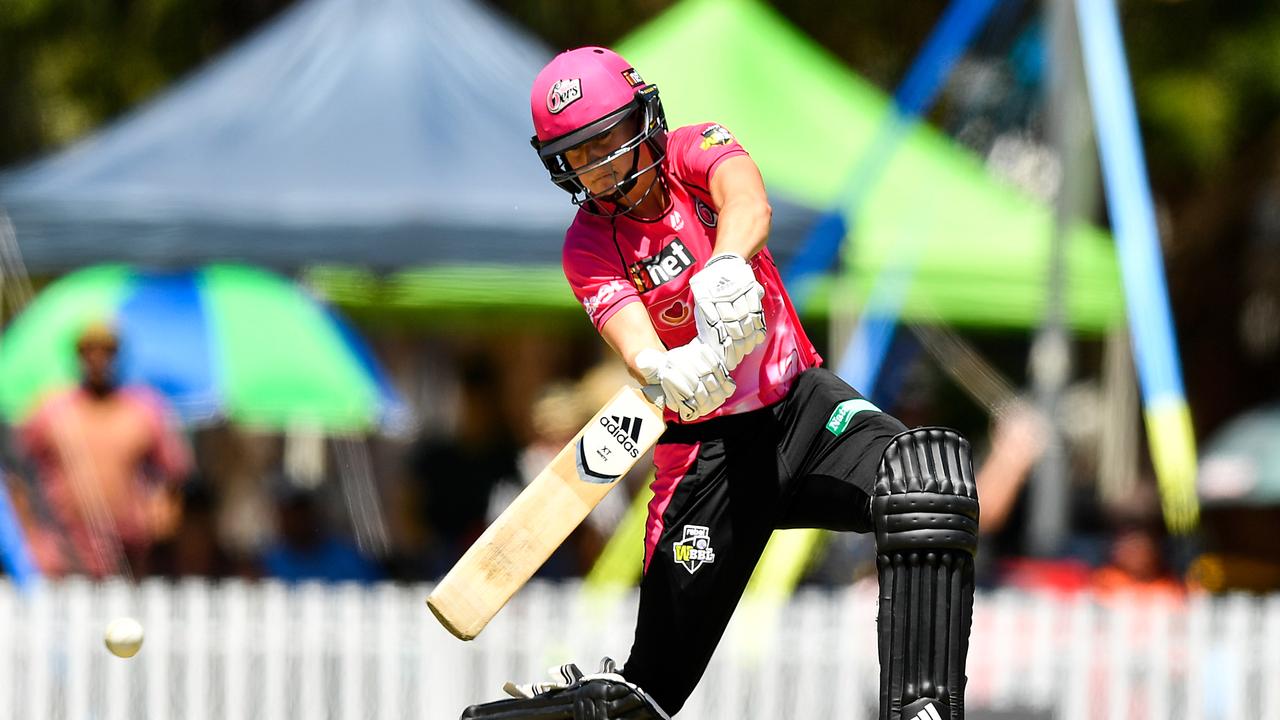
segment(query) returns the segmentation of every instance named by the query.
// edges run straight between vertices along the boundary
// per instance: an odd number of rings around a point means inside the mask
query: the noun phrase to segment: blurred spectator
[[[184,487],[182,499],[182,521],[171,538],[158,546],[153,556],[153,572],[170,577],[196,576],[218,578],[246,574],[229,555],[218,537],[216,515],[217,499],[213,489],[206,481],[191,481]]]
[[[1035,465],[1045,451],[1049,436],[1048,421],[1038,409],[1023,400],[1015,400],[997,414],[992,432],[990,452],[978,468],[976,479],[981,506],[980,549],[977,558],[977,571],[980,583],[1069,593],[1082,590],[1089,584],[1090,565],[1076,557],[1033,558],[1020,556],[1023,523],[1027,522],[1024,489]]]
[[[1021,401],[1016,401],[997,416],[989,454],[978,470],[976,479],[981,505],[980,533],[996,534],[1004,527],[1033,467],[1045,449],[1047,437],[1046,420],[1035,408]]]
[[[1106,512],[1109,528],[1108,558],[1105,564],[1094,571],[1090,584],[1094,592],[1103,595],[1127,592],[1157,593],[1176,596],[1183,594],[1186,588],[1170,567],[1166,555],[1164,529],[1153,478],[1138,485],[1132,495]]]
[[[78,571],[97,577],[129,571],[138,576],[148,574],[147,557],[154,542],[172,534],[180,519],[181,507],[177,491],[192,467],[185,440],[175,431],[168,407],[159,394],[140,386],[120,387],[118,373],[119,338],[112,326],[101,321],[88,324],[76,340],[81,382],[77,387],[46,397],[20,432],[19,446],[35,465],[37,490],[49,508],[41,536],[56,535],[60,542],[37,551],[42,572],[54,576]]]
[[[351,581],[372,582],[381,578],[381,573],[375,564],[361,555],[354,543],[340,537],[331,530],[328,520],[322,511],[315,490],[303,487],[288,478],[281,478],[276,482],[278,532],[276,541],[265,550],[262,557],[262,566],[265,574],[291,582],[314,580],[333,582]]]
[[[1210,592],[1244,591],[1269,593],[1280,589],[1280,553],[1276,553],[1275,532],[1280,522],[1280,404],[1272,401],[1250,409],[1229,420],[1214,432],[1202,446],[1197,486],[1201,501],[1202,553],[1193,563],[1189,577],[1195,584]],[[1280,333],[1280,324],[1272,321],[1276,333]],[[1280,222],[1280,207],[1277,207],[1277,222]],[[1274,269],[1280,275],[1280,260]]]
[[[420,438],[409,451],[408,466],[416,485],[415,502],[419,517],[425,521],[429,545],[425,549],[423,570],[427,577],[439,577],[447,571],[485,528],[491,490],[500,482],[517,476],[516,445],[501,414],[501,396],[497,375],[487,359],[476,357],[464,365],[458,405],[456,431],[451,439]]]
[[[1094,571],[1090,585],[1095,592],[1102,595],[1125,592],[1136,592],[1181,595],[1186,588],[1170,569],[1165,559],[1162,542],[1162,535],[1158,521],[1123,521],[1115,528],[1110,545],[1109,559],[1106,565]]]

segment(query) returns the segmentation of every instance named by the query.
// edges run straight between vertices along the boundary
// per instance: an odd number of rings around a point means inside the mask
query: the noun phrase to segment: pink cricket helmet
[[[603,212],[595,201],[617,197],[617,192],[625,193],[643,173],[660,164],[665,153],[666,123],[656,85],[646,83],[627,61],[613,51],[598,47],[583,47],[560,53],[539,73],[532,86],[530,101],[535,134],[531,141],[555,183],[572,195],[574,204],[586,207],[594,212]],[[580,168],[572,168],[564,156],[565,151],[611,130],[631,116],[638,116],[637,133],[613,152]],[[627,153],[635,153],[631,171],[607,192],[593,196],[579,179],[579,173],[604,165]],[[650,145],[655,160],[645,168],[638,167],[638,148],[643,142]]]

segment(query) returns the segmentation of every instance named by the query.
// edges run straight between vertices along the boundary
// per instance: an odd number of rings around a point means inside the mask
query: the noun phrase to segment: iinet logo
[[[646,293],[672,280],[694,264],[694,257],[677,237],[653,256],[641,260],[629,266],[628,271],[631,280],[639,293]]]

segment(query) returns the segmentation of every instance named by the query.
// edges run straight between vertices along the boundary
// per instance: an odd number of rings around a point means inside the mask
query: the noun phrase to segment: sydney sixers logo
[[[670,326],[678,326],[686,323],[692,318],[691,306],[683,300],[677,299],[658,313],[658,316],[662,322]]]
[[[582,97],[581,82],[579,78],[557,80],[550,89],[547,96],[546,105],[549,112],[557,114]]]
[[[626,285],[621,280],[615,280],[607,283],[599,287],[594,295],[586,298],[582,301],[586,312],[593,318],[602,305],[607,306],[608,302],[619,292],[625,289]]]
[[[701,200],[702,199],[694,198],[695,210],[698,218],[703,225],[709,228],[715,228],[718,222],[718,214],[708,205]]]

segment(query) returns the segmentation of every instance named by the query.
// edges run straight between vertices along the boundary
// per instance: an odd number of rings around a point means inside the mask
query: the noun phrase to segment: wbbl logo
[[[683,566],[691,575],[704,564],[715,563],[715,552],[711,545],[709,530],[707,526],[687,525],[683,529],[683,539],[673,543],[674,560]]]

